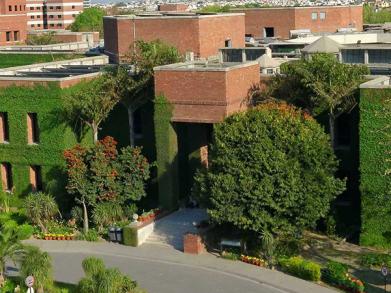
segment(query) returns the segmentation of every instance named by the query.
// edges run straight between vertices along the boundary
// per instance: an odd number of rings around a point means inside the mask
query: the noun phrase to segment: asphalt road
[[[194,266],[163,261],[139,259],[128,257],[106,256],[99,256],[105,260],[107,266],[112,267],[116,267],[136,280],[142,288],[146,289],[150,293],[236,293],[240,292],[247,293],[281,293],[286,292],[270,286],[248,278],[208,268],[203,268]],[[84,275],[81,266],[81,261],[89,255],[82,253],[67,253],[51,252],[55,271],[55,280],[68,283],[75,283]]]

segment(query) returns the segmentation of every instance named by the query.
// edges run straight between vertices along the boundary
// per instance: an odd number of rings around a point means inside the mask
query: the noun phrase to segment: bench
[[[220,242],[220,250],[222,253],[224,245],[225,246],[228,247],[235,247],[240,248],[242,252],[245,251],[246,251],[246,246],[245,242],[239,239],[226,239],[222,238]]]

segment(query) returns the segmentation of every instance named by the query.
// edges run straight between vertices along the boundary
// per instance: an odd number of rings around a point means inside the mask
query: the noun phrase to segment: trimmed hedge
[[[123,244],[129,246],[137,247],[138,246],[138,242],[137,229],[134,227],[129,226],[125,226],[124,228],[123,226]]]
[[[72,128],[61,119],[62,105],[62,96],[70,89],[62,90],[58,86],[51,84],[48,86],[37,86],[33,88],[23,87],[12,87],[0,89],[0,112],[6,112],[8,117],[9,139],[8,143],[0,144],[0,161],[10,163],[12,167],[12,179],[15,190],[11,198],[11,206],[20,206],[21,202],[21,198],[31,191],[29,176],[29,166],[34,165],[41,166],[43,189],[56,197],[58,204],[62,207],[66,202],[65,195],[65,171],[64,173],[65,162],[63,158],[63,151],[79,142]],[[39,133],[39,144],[29,145],[27,141],[27,113],[37,113]],[[84,144],[92,143],[92,135],[85,135],[81,142]]]
[[[361,89],[360,96],[360,120],[359,124],[360,144],[360,172],[361,210],[362,208],[361,217],[362,225],[360,239],[360,244],[387,248],[391,248],[391,207],[389,203],[391,184],[391,175],[386,173],[391,169],[390,153],[391,135],[391,89]]]
[[[321,275],[321,268],[319,264],[309,261],[305,260],[301,257],[296,256],[296,257],[287,258],[279,259],[279,265],[281,266],[282,270],[299,278],[311,281],[320,281]]]

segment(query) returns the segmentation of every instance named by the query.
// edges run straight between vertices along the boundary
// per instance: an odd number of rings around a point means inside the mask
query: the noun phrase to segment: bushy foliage
[[[38,34],[28,34],[26,42],[29,45],[44,45],[55,44],[56,42],[53,37],[55,33],[56,32],[51,31],[50,32]]]
[[[73,31],[78,32],[94,32],[99,31],[102,35],[103,31],[103,18],[105,14],[104,10],[100,8],[96,7],[90,7],[92,8],[87,8],[83,10],[83,12],[77,15],[74,22],[71,24],[69,28]]]
[[[38,292],[53,292],[53,275],[52,262],[51,258],[47,252],[42,252],[39,248],[32,246],[26,247],[26,252],[22,260],[21,265],[20,276],[23,281],[28,276],[33,276],[35,280],[35,287]]]
[[[223,123],[216,125],[210,155],[210,168],[197,173],[194,191],[207,205],[209,215],[215,223],[230,223],[241,229],[260,234],[263,230],[275,234],[292,234],[307,227],[315,225],[316,221],[327,214],[331,201],[344,190],[345,182],[334,177],[338,164],[331,148],[329,139],[320,125],[309,115],[287,104],[265,103],[244,113],[239,113],[226,118]]]
[[[147,160],[141,153],[141,149],[129,147],[123,148],[118,152],[116,148],[116,142],[112,137],[107,137],[90,148],[83,147],[78,145],[64,153],[67,164],[68,180],[67,189],[70,194],[74,195],[77,202],[83,206],[84,224],[88,223],[87,211],[87,207],[94,208],[98,203],[109,202],[122,206],[139,200],[146,195],[145,190],[145,183],[148,179],[150,175],[150,166]],[[85,233],[89,229],[85,225]]]
[[[360,256],[360,261],[361,265],[362,265],[369,268],[374,267],[379,267],[383,265],[387,265],[389,268],[391,265],[391,255],[387,254],[375,253],[367,253],[365,254]]]
[[[41,228],[42,232],[47,232],[46,223],[51,220],[57,215],[59,214],[59,210],[57,204],[55,200],[51,195],[40,192],[32,193],[27,196],[24,201],[24,207],[26,211],[26,215],[32,224],[37,225]]]
[[[380,8],[376,9],[376,8],[370,5],[364,3],[363,10],[364,24],[382,24],[387,22],[391,22],[391,12],[387,9]]]
[[[131,280],[128,276],[122,274],[118,269],[114,268],[107,269],[101,259],[91,257],[83,260],[82,265],[84,271],[86,276],[85,278],[81,279],[78,285],[78,292],[83,293],[99,293],[103,292],[112,293],[140,293],[145,292],[138,287],[136,282]]]
[[[319,264],[309,261],[307,261],[300,257],[292,257],[290,258],[284,258],[279,260],[279,264],[283,270],[290,274],[306,280],[315,281],[319,281],[321,277],[321,268]]]
[[[365,292],[365,287],[364,283],[360,280],[352,277],[348,272],[348,266],[344,264],[337,262],[333,261],[329,261],[326,266],[326,267],[323,271],[322,276],[322,280],[325,282],[338,287],[342,289],[347,292],[352,292],[361,293]]]

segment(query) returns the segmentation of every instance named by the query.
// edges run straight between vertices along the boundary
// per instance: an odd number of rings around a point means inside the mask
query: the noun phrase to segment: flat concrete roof
[[[359,4],[355,5],[329,5],[309,6],[277,6],[269,7],[249,8],[233,8],[229,10],[234,11],[240,11],[259,10],[268,10],[272,9],[289,10],[311,9],[315,9],[313,8],[319,9],[336,8],[357,7],[362,6],[362,4]]]
[[[348,44],[341,46],[341,50],[346,49],[354,49],[358,50],[363,49],[373,49],[371,50],[378,49],[387,49],[391,50],[391,43],[363,43],[359,44]]]
[[[167,19],[171,18],[182,19],[188,19],[197,18],[195,19],[204,18],[224,17],[237,16],[243,16],[246,14],[242,13],[207,13],[177,12],[179,13],[171,12],[164,13],[163,11],[162,13],[157,13],[129,15],[122,15],[106,16],[103,18],[108,19],[163,19]]]
[[[166,65],[155,67],[153,71],[209,71],[213,72],[218,71],[229,71],[233,69],[241,68],[256,65],[258,64],[258,61],[238,62],[214,62],[212,61],[208,62],[196,61],[191,62],[185,62]]]

